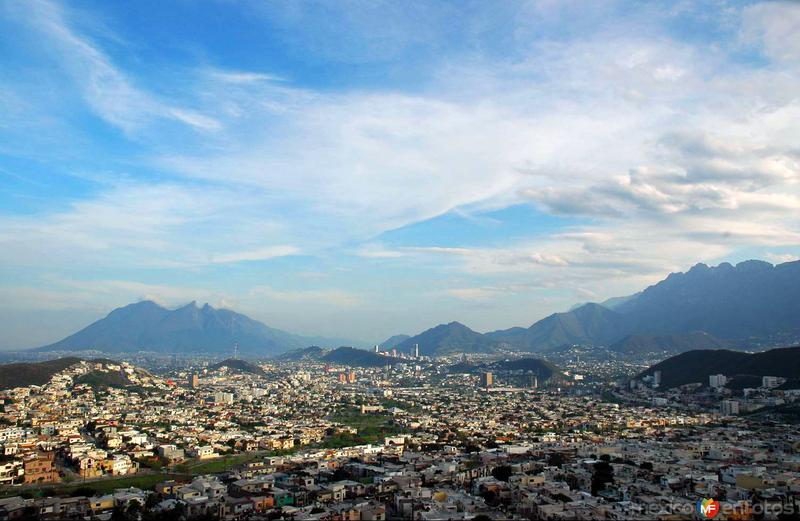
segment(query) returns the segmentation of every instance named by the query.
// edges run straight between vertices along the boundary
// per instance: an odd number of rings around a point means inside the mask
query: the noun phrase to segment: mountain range
[[[481,334],[457,322],[437,326],[405,340],[398,348],[408,348],[418,343],[423,354],[438,355],[460,352],[486,352],[502,349],[543,352],[567,345],[585,345],[604,346],[624,355],[638,355],[648,353],[671,353],[700,348],[737,347],[756,347],[792,343],[800,338],[800,260],[774,266],[767,262],[751,260],[735,265],[723,263],[716,267],[698,264],[685,273],[673,273],[660,282],[633,295],[609,299],[604,304],[588,303],[566,312],[556,313],[537,321],[528,328],[518,327]]]
[[[485,333],[477,332],[457,321],[436,326],[414,336],[396,335],[380,344],[384,349],[396,348],[398,352],[411,353],[417,343],[423,356],[437,356],[458,353],[487,353],[506,350],[534,352],[546,352],[573,345],[598,346],[626,356],[636,356],[651,353],[667,354],[700,348],[756,348],[780,344],[788,345],[800,340],[800,260],[776,265],[761,261],[751,260],[732,265],[727,262],[713,268],[699,263],[684,273],[673,273],[660,282],[632,295],[608,299],[602,304],[588,303],[565,312],[552,314],[527,327],[517,327]],[[258,357],[267,357],[312,345],[333,346],[354,344],[343,340],[299,336],[274,328],[230,310],[193,303],[171,311],[149,300],[116,309],[103,319],[60,341],[38,349],[42,351],[76,351],[93,350],[107,352],[153,351],[164,354],[187,353],[229,354],[237,343],[242,354]]]
[[[104,318],[71,335],[60,341],[37,349],[39,351],[98,351],[110,353],[141,351],[156,352],[164,354],[189,353],[207,353],[212,354],[231,353],[237,343],[240,353],[254,356],[265,356],[314,344],[341,345],[341,340],[299,336],[267,326],[242,314],[226,309],[216,309],[207,304],[201,307],[194,302],[173,310],[165,308],[151,301],[143,301],[115,309]]]

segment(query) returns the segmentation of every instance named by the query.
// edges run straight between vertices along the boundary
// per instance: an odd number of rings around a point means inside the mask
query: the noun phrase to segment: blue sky
[[[0,6],[0,344],[0,348],[30,347],[55,340],[118,306],[148,297],[171,307],[193,300],[233,308],[285,330],[377,342],[395,333],[414,333],[440,322],[459,320],[480,331],[523,325],[580,302],[628,294],[694,264],[760,258],[778,263],[800,255],[800,151],[800,4],[793,2],[676,1],[648,2],[553,0],[506,2],[204,2],[9,0]]]

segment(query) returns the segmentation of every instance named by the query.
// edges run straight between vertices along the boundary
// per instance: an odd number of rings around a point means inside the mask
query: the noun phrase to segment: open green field
[[[392,423],[393,416],[385,412],[361,414],[360,409],[348,408],[337,412],[330,416],[330,420],[356,428],[359,433],[355,436],[340,435],[329,438],[323,442],[322,446],[328,448],[336,448],[337,442],[346,443],[340,446],[356,445],[360,444],[382,442],[384,437],[401,433],[402,429]]]
[[[198,475],[220,473],[239,465],[261,459],[270,454],[263,452],[249,452],[245,453],[225,456],[211,459],[189,461],[175,467],[175,470],[184,474]]]

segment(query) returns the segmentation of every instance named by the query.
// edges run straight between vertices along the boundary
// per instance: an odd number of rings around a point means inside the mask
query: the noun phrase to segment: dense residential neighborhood
[[[789,513],[800,487],[800,430],[762,417],[737,414],[794,402],[798,392],[778,390],[780,380],[767,379],[735,400],[718,374],[709,383],[663,391],[652,377],[630,379],[605,389],[567,368],[565,379],[541,382],[513,371],[477,375],[462,371],[463,359],[451,365],[419,357],[405,357],[402,364],[370,369],[335,366],[315,360],[261,364],[258,371],[243,371],[254,364],[181,364],[157,376],[130,363],[105,360],[77,362],[45,383],[2,391],[0,519],[125,518],[292,519],[348,520],[413,519],[694,519],[697,499],[711,497],[723,502],[731,519],[749,519],[754,512]],[[725,403],[742,403],[735,415]]]

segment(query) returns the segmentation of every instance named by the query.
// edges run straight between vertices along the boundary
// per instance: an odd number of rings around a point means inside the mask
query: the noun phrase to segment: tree
[[[493,477],[499,481],[508,482],[510,477],[513,472],[511,467],[507,465],[502,465],[504,466],[499,466],[494,468],[491,472]]]
[[[606,483],[614,483],[614,471],[613,467],[609,462],[601,460],[594,464],[591,485],[591,492],[594,496],[598,495],[598,492],[605,488]]]

